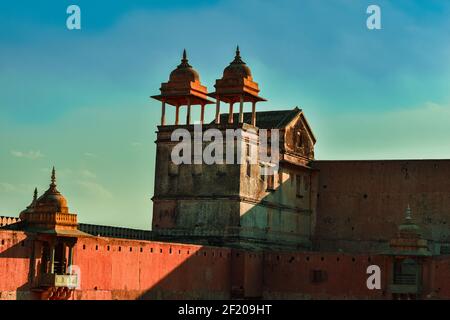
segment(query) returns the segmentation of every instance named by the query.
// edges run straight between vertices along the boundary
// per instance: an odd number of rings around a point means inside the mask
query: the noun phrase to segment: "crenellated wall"
[[[0,227],[8,225],[13,224],[20,221],[20,219],[15,217],[1,216],[0,217]]]
[[[244,298],[263,299],[391,299],[388,288],[392,270],[391,257],[379,255],[317,252],[256,252],[217,247],[99,237],[78,238],[74,253],[74,263],[81,270],[80,279],[80,287],[74,293],[71,299],[240,299]],[[32,291],[29,284],[32,241],[31,236],[21,232],[1,230],[0,235],[0,299],[39,299],[39,293]],[[423,263],[423,286],[424,298],[441,299],[450,299],[450,255],[443,255],[431,258],[426,258]],[[381,268],[382,290],[369,290],[366,285],[368,265],[377,265]]]
[[[181,298],[202,299],[222,299],[229,298],[230,290],[230,273],[231,249],[157,242],[124,240],[105,238],[85,238],[79,240],[75,248],[74,261],[81,271],[81,290],[76,291],[75,298],[80,299],[173,299]]]

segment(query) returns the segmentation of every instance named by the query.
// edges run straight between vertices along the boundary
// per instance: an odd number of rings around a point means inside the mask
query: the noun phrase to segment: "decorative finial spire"
[[[405,219],[408,220],[412,220],[412,215],[410,206],[408,203],[408,206],[406,210],[406,214]]]
[[[53,166],[51,178],[51,182],[50,186],[55,187],[56,185],[56,174],[55,167]]]
[[[245,62],[241,60],[239,45],[237,45],[235,57],[233,61],[232,60],[231,64],[245,64]]]
[[[34,189],[33,201],[34,203],[37,199],[38,193],[37,188]]]
[[[188,62],[186,50],[185,48],[183,51],[181,63],[178,67],[179,68],[184,68],[189,67],[187,68],[191,67]]]

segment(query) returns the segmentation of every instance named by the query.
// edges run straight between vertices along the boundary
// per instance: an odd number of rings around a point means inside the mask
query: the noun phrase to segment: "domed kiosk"
[[[26,232],[29,239],[34,241],[33,252],[31,264],[33,268],[32,290],[41,294],[44,299],[66,299],[70,297],[71,293],[78,285],[78,276],[72,272],[74,247],[79,237],[91,237],[90,235],[78,230],[77,215],[69,212],[69,210],[66,198],[58,191],[56,183],[56,172],[53,167],[49,188],[42,196],[38,197],[37,193],[37,189],[35,189],[32,203],[26,209],[20,213],[20,222],[11,225],[11,229],[22,230]]]
[[[213,103],[213,101],[208,100],[207,93],[207,88],[201,84],[199,74],[188,62],[186,51],[184,49],[181,63],[170,74],[168,82],[162,83],[160,88],[161,94],[153,96],[151,97],[162,102],[162,107],[161,124],[163,127],[166,123],[165,119],[166,109],[166,104],[170,104],[176,108],[175,125],[179,125],[179,110],[181,106],[187,106],[186,126],[191,124],[191,106],[196,105],[201,105],[201,117],[200,122],[203,123],[204,119],[204,109],[205,105]]]
[[[426,273],[424,269],[427,264],[426,262],[432,255],[428,247],[428,241],[423,237],[423,233],[420,226],[414,220],[412,216],[412,210],[408,204],[404,220],[398,227],[397,235],[389,242],[390,248],[387,254],[393,258],[390,280],[389,292],[394,300],[406,299],[408,300],[421,298],[423,294],[423,278]]]
[[[222,101],[229,104],[229,111],[228,122],[229,124],[233,123],[233,105],[238,102],[240,103],[239,116],[239,123],[244,123],[244,102],[252,102],[252,113],[251,124],[256,127],[256,102],[265,101],[267,100],[259,96],[259,85],[253,80],[251,70],[241,58],[240,53],[239,46],[237,46],[234,60],[224,69],[222,78],[216,80],[215,87],[216,91],[208,95],[216,99],[216,114],[215,121],[218,125],[220,122],[220,102]]]

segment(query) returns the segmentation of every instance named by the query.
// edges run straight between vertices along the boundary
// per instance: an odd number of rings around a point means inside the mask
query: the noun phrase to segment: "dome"
[[[181,61],[181,63],[176,69],[172,71],[169,78],[169,82],[189,82],[200,81],[199,75],[197,71],[193,69],[191,65],[189,65],[188,60],[186,54],[186,50],[184,50],[183,53],[183,57]]]
[[[55,189],[56,190],[49,189],[38,199],[36,203],[36,207],[42,207],[42,206],[55,208],[58,211],[62,211],[62,209],[67,208],[67,201],[64,196]]]
[[[398,228],[399,233],[404,236],[421,236],[421,229],[418,225],[414,223],[409,205],[408,204],[408,208],[406,210],[406,215],[404,221]]]
[[[399,230],[401,233],[416,234],[420,234],[420,232],[421,230],[419,226],[413,223],[404,223],[399,226]]]
[[[252,76],[250,68],[243,62],[240,56],[240,54],[239,47],[237,47],[235,59],[230,63],[230,65],[225,68],[223,74],[223,79],[227,79],[234,78],[238,79],[250,77]]]
[[[64,212],[68,211],[67,201],[63,195],[57,190],[56,185],[55,169],[53,168],[52,172],[51,183],[49,189],[40,197],[34,201],[32,208],[38,211],[44,210],[47,211],[60,212]]]

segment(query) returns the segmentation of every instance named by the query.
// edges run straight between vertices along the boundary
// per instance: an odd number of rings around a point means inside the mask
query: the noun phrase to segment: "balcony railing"
[[[413,274],[395,274],[394,277],[393,282],[389,287],[390,292],[394,293],[403,294],[419,294],[421,290],[421,286],[418,282],[417,280],[417,276]]]
[[[78,279],[77,275],[71,275],[55,274],[45,273],[40,276],[39,281],[39,286],[42,287],[61,287],[76,288],[78,285]]]
[[[51,224],[72,225],[77,225],[77,215],[75,214],[63,213],[49,213],[39,212],[37,213],[33,213],[28,215],[27,219],[28,223],[45,224]]]
[[[406,274],[398,274],[394,276],[394,284],[403,285],[415,285],[416,283],[416,275]]]

